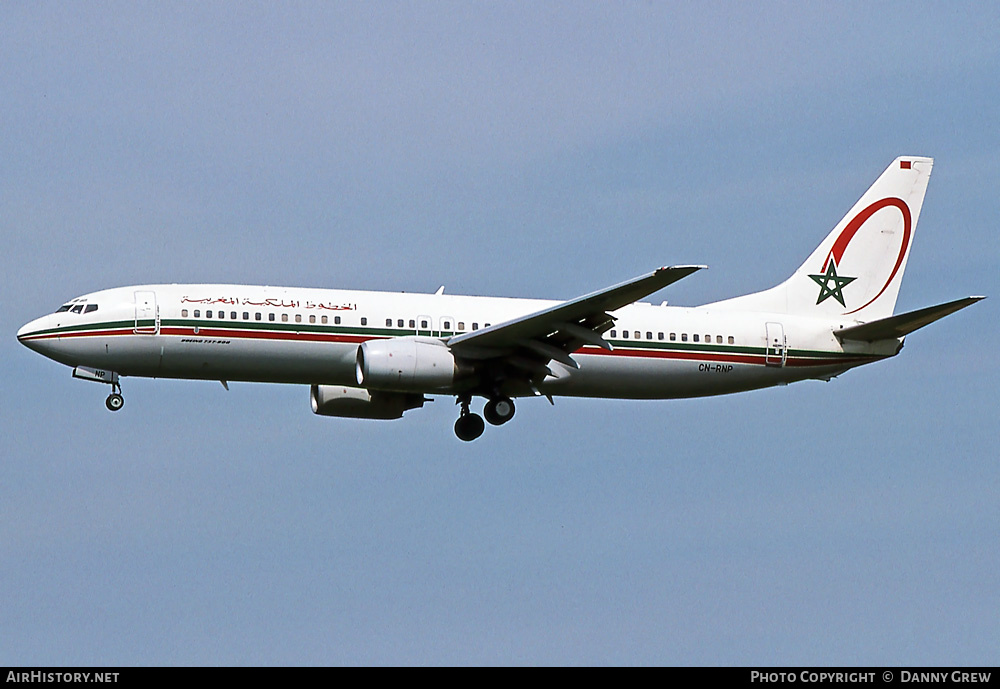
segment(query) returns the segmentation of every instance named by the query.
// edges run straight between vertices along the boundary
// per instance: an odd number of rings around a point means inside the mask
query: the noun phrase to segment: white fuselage
[[[124,376],[358,386],[356,367],[358,346],[365,341],[405,336],[421,336],[443,340],[507,321],[560,303],[546,300],[229,285],[143,285],[99,291],[76,299],[72,308],[31,321],[17,335],[26,346],[66,365],[114,371]],[[615,326],[603,334],[612,351],[587,344],[573,354],[579,369],[552,360],[550,374],[534,392],[555,395],[642,399],[680,398],[730,393],[811,378],[827,379],[855,366],[896,354],[900,341],[841,343],[832,332],[855,321],[699,307],[685,308],[636,303],[613,312]],[[511,397],[533,393],[523,387],[504,391]],[[427,394],[453,394],[452,388],[424,390]]]

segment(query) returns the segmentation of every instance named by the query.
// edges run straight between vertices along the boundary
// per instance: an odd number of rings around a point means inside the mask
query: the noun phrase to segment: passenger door
[[[769,366],[781,367],[785,364],[787,353],[786,341],[782,324],[769,321],[766,325],[766,336],[767,342],[765,356],[765,364]]]
[[[159,329],[159,315],[156,300],[155,292],[151,291],[135,291],[135,319],[134,332],[138,334],[156,334]]]

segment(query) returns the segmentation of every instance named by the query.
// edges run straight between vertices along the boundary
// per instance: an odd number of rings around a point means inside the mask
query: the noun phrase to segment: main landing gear
[[[514,416],[515,408],[513,401],[509,398],[505,397],[500,397],[489,400],[484,408],[484,415],[486,420],[492,425],[498,426],[506,423]]]
[[[455,433],[460,440],[468,442],[476,439],[483,434],[485,427],[483,417],[470,411],[471,395],[463,395],[457,400],[461,407],[460,417],[455,424]],[[489,424],[498,426],[504,424],[512,418],[515,412],[514,402],[508,397],[496,397],[488,401],[484,408],[484,415]]]
[[[471,396],[465,395],[459,398],[458,402],[461,406],[460,417],[456,422],[454,428],[456,435],[460,440],[468,442],[480,437],[484,431],[485,425],[482,417],[470,411],[470,406]]]

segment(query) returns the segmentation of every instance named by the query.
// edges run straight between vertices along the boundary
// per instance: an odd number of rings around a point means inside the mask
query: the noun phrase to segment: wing
[[[494,360],[504,371],[494,377],[514,376],[530,380],[552,374],[547,365],[549,361],[555,360],[573,368],[580,368],[571,354],[587,343],[610,350],[611,346],[601,335],[614,324],[614,318],[609,313],[634,302],[705,267],[701,266],[674,266],[660,268],[653,272],[633,279],[527,315],[472,332],[451,337],[447,343],[457,357],[474,360]]]

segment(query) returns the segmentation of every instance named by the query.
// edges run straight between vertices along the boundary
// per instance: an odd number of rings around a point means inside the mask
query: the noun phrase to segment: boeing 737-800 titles
[[[983,298],[969,297],[896,316],[893,312],[933,163],[931,158],[898,157],[791,277],[767,291],[689,308],[635,302],[704,267],[695,265],[669,266],[566,302],[520,299],[424,294],[206,284],[129,286],[86,294],[23,326],[16,336],[26,346],[73,369],[74,377],[111,384],[107,408],[115,412],[124,405],[119,378],[129,376],[309,384],[312,410],[319,415],[373,419],[395,419],[427,402],[427,395],[455,396],[461,407],[454,431],[461,440],[472,440],[484,433],[484,420],[469,408],[474,397],[486,398],[483,416],[495,426],[514,417],[514,398],[533,395],[639,399],[665,399],[727,394],[808,379],[828,380],[854,367],[895,356],[909,333]]]

